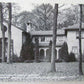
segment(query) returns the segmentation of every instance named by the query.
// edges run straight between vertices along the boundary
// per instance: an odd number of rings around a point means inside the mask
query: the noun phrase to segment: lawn
[[[78,62],[71,62],[65,63],[67,62],[60,63],[56,63],[56,71],[55,73],[51,73],[50,70],[50,68],[51,64],[47,62],[42,62],[40,63],[11,63],[13,64],[0,63],[0,80],[18,80],[16,79],[21,80],[84,80],[84,77],[83,76],[79,76],[79,71],[77,70],[79,70],[78,66]],[[83,73],[84,71],[84,62],[83,64]]]

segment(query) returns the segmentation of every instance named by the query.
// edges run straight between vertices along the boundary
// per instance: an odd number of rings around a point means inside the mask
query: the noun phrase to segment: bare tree
[[[53,34],[52,47],[51,60],[51,72],[55,72],[56,71],[55,66],[55,51],[56,43],[57,31],[57,22],[58,10],[58,4],[55,4],[54,15],[54,21]]]
[[[0,21],[2,33],[2,62],[6,61],[5,60],[4,57],[5,59],[5,33],[3,23],[3,13],[2,9],[3,11],[2,3],[0,3]]]
[[[11,51],[11,22],[12,16],[11,11],[12,13],[11,4],[12,3],[8,3],[8,5],[9,17],[8,30],[8,54],[7,59],[7,63],[10,63]]]
[[[17,15],[15,19],[16,19],[16,23],[17,23],[21,26],[24,24],[22,23],[27,23],[29,20],[32,24],[32,28],[34,28],[36,30],[50,30],[52,28],[53,24],[53,9],[52,5],[48,4],[43,4],[38,6],[31,12],[23,11],[23,12]]]
[[[79,74],[82,75],[83,75],[82,68],[82,55],[81,42],[81,34],[82,22],[82,4],[80,4],[80,20],[79,33]]]

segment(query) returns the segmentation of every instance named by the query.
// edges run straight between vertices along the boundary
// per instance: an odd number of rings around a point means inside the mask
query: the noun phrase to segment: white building
[[[79,41],[78,37],[79,33],[78,34],[79,30],[79,24],[75,24],[71,26],[69,26],[66,28],[61,29],[57,29],[57,36],[56,47],[57,55],[56,59],[59,59],[59,50],[64,42],[67,42],[68,46],[68,51],[69,53],[72,52],[75,54],[76,59],[80,58],[79,57]],[[31,35],[33,36],[33,42],[35,42],[35,38],[38,37],[39,39],[39,48],[40,56],[42,56],[42,58],[46,59],[49,55],[49,43],[51,39],[52,41],[52,37],[53,31],[52,30],[50,31],[31,31]],[[81,33],[82,39],[81,38],[82,42],[81,45],[82,43],[82,54],[84,59],[84,46],[83,48],[84,44],[84,22],[82,25],[82,31]]]
[[[13,46],[12,46],[13,51],[12,51],[14,54],[16,54],[17,56],[20,56],[21,47],[22,47],[22,31],[21,28],[17,27],[13,25],[11,25],[11,40],[12,40],[12,44]],[[8,44],[8,29],[7,29],[7,31],[5,32],[5,37],[7,40],[6,40]],[[2,39],[2,32],[0,27],[0,40]],[[6,22],[4,24],[8,28],[8,23]],[[7,49],[6,49],[6,52],[7,52]],[[1,47],[0,48],[1,49]],[[1,27],[1,26],[0,26]],[[1,51],[0,51],[1,52]],[[6,54],[7,54],[7,53]],[[1,56],[0,57],[1,57]]]
[[[79,38],[78,40],[79,34],[79,24],[75,24],[71,26],[67,26],[69,27],[65,28],[66,35],[68,47],[69,54],[71,52],[75,53],[76,58],[78,59],[79,57]],[[84,23],[82,23],[82,28],[81,35],[81,39],[82,53],[84,59]]]
[[[32,31],[30,32],[33,38],[33,42],[35,43],[35,38],[38,37],[39,41],[39,51],[40,55],[39,56],[44,59],[42,60],[45,60],[46,58],[46,61],[49,55],[49,44],[52,39],[53,31],[54,30],[49,30],[51,31]],[[57,36],[56,47],[57,55],[56,59],[59,59],[59,52],[58,54],[59,50],[64,42],[65,40],[66,42],[66,38],[64,29],[57,29]]]
[[[64,42],[67,42],[68,46],[68,49],[69,53],[71,52],[75,53],[76,58],[78,59],[79,55],[79,45],[78,34],[79,24],[75,24],[75,25],[70,26],[66,28],[61,29],[57,29],[57,36],[56,47],[57,55],[56,59],[59,59],[59,50]],[[50,40],[52,40],[53,31],[52,30],[48,31],[36,31],[32,30],[34,31],[30,31],[30,35],[31,34],[33,38],[32,40],[35,44],[35,38],[38,37],[39,41],[39,46],[40,58],[43,58],[41,59],[46,60],[48,58],[49,54],[49,46]],[[20,52],[21,52],[22,45],[25,41],[25,36],[22,30],[20,29],[22,28],[17,27],[13,25],[12,24],[11,30],[12,38],[11,36],[13,43],[14,54],[18,54],[16,55],[20,56]],[[82,54],[84,58],[84,46],[83,48],[84,44],[84,22],[82,25]],[[0,27],[0,39],[2,38],[2,34],[1,29]],[[8,37],[8,31],[6,31],[5,36],[7,39]],[[9,24],[5,23],[3,24],[7,26]]]

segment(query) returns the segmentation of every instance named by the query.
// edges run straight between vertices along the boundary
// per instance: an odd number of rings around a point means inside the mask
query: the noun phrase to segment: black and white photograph
[[[1,0],[0,3],[0,82],[34,82],[34,84],[38,84],[40,83],[35,83],[36,81],[41,82],[53,82],[56,84],[55,82],[63,81],[78,81],[83,82],[84,80],[84,3],[75,3],[77,4],[69,3],[61,3],[55,2],[59,0],[21,0],[13,2],[9,1],[10,2],[5,2],[5,0]]]

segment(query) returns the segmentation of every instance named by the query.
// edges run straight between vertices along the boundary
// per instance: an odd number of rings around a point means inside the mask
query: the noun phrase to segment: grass
[[[54,73],[49,72],[50,70],[51,64],[47,62],[42,62],[40,63],[11,63],[13,64],[0,63],[0,75],[13,75],[11,76],[20,75],[24,75],[31,78],[32,77],[39,77],[41,79],[43,77],[49,79],[53,79],[51,80],[55,79],[58,80],[63,79],[67,80],[67,78],[71,79],[75,78],[73,79],[80,80],[84,80],[84,78],[82,75],[80,78],[79,73],[78,63],[79,64],[78,62],[70,62],[68,63],[64,62],[60,63],[56,63],[56,72]],[[83,73],[84,71],[84,62],[83,64]]]

